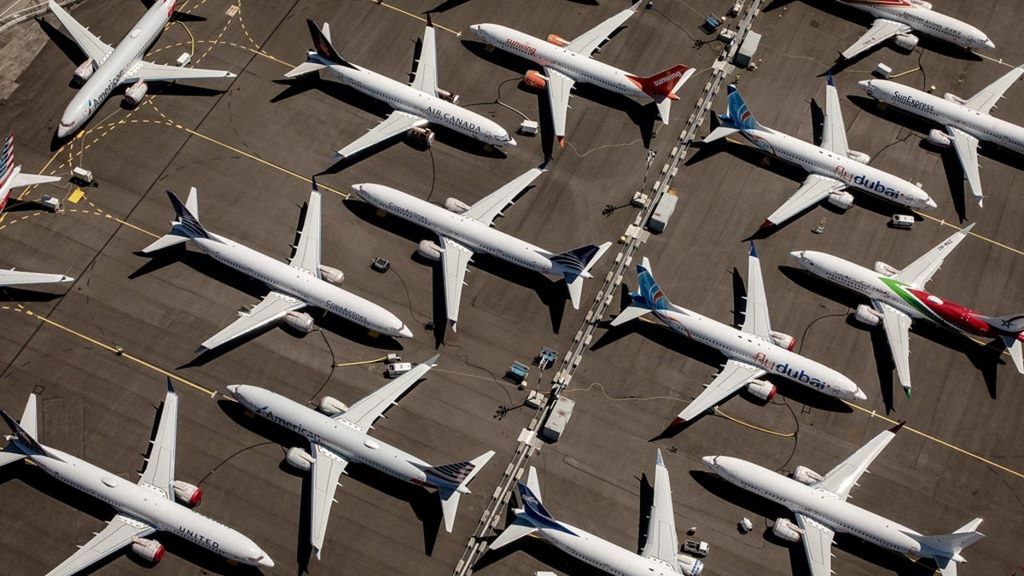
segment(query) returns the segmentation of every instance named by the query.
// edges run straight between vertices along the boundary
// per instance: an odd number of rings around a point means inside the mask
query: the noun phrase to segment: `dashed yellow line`
[[[426,23],[427,19],[419,15],[402,9],[383,2],[382,0],[370,0],[375,4],[379,5]],[[433,24],[435,28],[443,30],[452,34],[458,37],[461,37],[461,32],[437,24]]]

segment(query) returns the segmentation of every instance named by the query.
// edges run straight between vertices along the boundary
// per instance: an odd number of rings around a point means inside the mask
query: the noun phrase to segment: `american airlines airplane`
[[[146,51],[155,41],[174,14],[175,0],[161,0],[154,2],[152,6],[115,48],[107,44],[79,23],[53,0],[49,0],[49,7],[88,59],[74,71],[74,78],[83,85],[64,111],[57,132],[57,138],[63,138],[75,132],[89,120],[117,86],[130,85],[125,91],[125,100],[133,106],[140,103],[148,90],[147,82],[218,78],[232,78],[236,75],[226,71],[208,70],[152,63],[142,59]]]
[[[351,188],[360,198],[379,209],[429,229],[437,234],[441,245],[428,240],[422,241],[417,250],[422,257],[442,263],[447,317],[454,331],[458,322],[461,294],[469,264],[475,253],[482,253],[543,274],[564,278],[574,309],[579,309],[583,280],[593,277],[589,271],[612,244],[588,245],[560,253],[551,252],[492,228],[493,223],[544,170],[535,167],[470,206],[454,198],[447,198],[443,208],[387,186],[375,184],[356,184]]]
[[[514,521],[488,546],[488,550],[497,550],[525,536],[539,537],[572,556],[606,573],[621,576],[699,576],[703,569],[703,562],[688,555],[680,553],[673,510],[669,474],[658,449],[655,471],[654,498],[648,521],[647,539],[643,548],[638,554],[569,524],[555,520],[542,502],[540,489],[535,467],[529,466],[527,483],[519,482],[518,487],[522,508],[516,509]]]
[[[407,85],[344,60],[335,49],[332,43],[329,25],[325,23],[321,31],[311,19],[307,21],[316,49],[308,52],[307,61],[284,75],[291,78],[325,69],[343,84],[371,97],[383,101],[394,110],[385,120],[336,153],[340,160],[347,158],[400,135],[407,134],[415,141],[428,148],[434,141],[434,132],[426,127],[431,124],[449,129],[497,148],[516,146],[516,142],[505,129],[491,120],[457,105],[458,96],[438,87],[435,30],[429,19],[425,30],[421,52],[412,84]]]
[[[164,546],[149,536],[158,531],[165,532],[204,548],[233,562],[260,567],[274,567],[272,559],[250,539],[237,531],[190,509],[200,503],[203,494],[197,486],[175,479],[176,438],[178,398],[168,379],[168,389],[154,439],[141,476],[137,483],[126,480],[123,476],[103,469],[59,450],[43,445],[38,441],[37,398],[35,394],[30,395],[19,425],[2,409],[0,414],[14,433],[0,455],[0,466],[26,459],[56,479],[113,508],[117,513],[105,528],[45,576],[71,576],[89,568],[128,546],[135,555],[153,563],[160,562],[165,552]]]
[[[21,173],[21,165],[14,166],[14,138],[12,132],[4,142],[3,148],[0,152],[0,213],[5,208],[9,200],[12,189],[60,181],[60,177]]]
[[[869,165],[870,155],[849,149],[837,91],[829,74],[826,87],[825,123],[820,147],[761,125],[753,116],[735,85],[728,85],[728,114],[720,116],[720,126],[714,129],[703,141],[708,143],[739,132],[758,148],[766,153],[796,165],[808,172],[809,176],[794,194],[761,225],[763,229],[778,226],[825,199],[843,211],[853,204],[854,196],[845,190],[853,188],[909,208],[935,208],[936,204],[921,187]]]
[[[792,510],[796,523],[781,517],[774,522],[773,535],[788,542],[802,542],[811,576],[831,576],[831,548],[835,533],[844,533],[895,552],[934,561],[943,576],[957,576],[957,563],[966,561],[961,554],[962,550],[981,539],[983,535],[976,531],[983,519],[975,519],[950,534],[926,535],[847,502],[851,490],[902,426],[902,424],[881,433],[829,472],[823,476],[803,466],[797,466],[790,478],[755,464],[734,457],[710,456],[703,458],[705,466],[728,482]]]
[[[142,254],[149,254],[190,240],[209,256],[231,268],[268,285],[272,290],[247,312],[240,312],[238,319],[200,345],[197,352],[202,353],[280,321],[299,331],[309,333],[315,325],[312,316],[300,310],[308,306],[319,308],[377,333],[395,337],[412,337],[412,332],[398,317],[382,307],[339,287],[345,277],[341,271],[321,264],[321,195],[314,180],[298,244],[289,262],[285,263],[206,230],[198,220],[198,201],[196,188],[192,188],[184,205],[171,191],[167,191],[176,215],[171,231],[142,250]]]
[[[721,372],[673,421],[672,426],[678,426],[692,420],[721,403],[729,397],[744,388],[751,394],[764,401],[770,401],[776,393],[776,386],[760,378],[768,374],[781,376],[830,396],[848,400],[865,400],[866,396],[853,381],[837,371],[792,351],[797,343],[796,338],[771,329],[762,273],[754,245],[751,243],[748,265],[749,290],[747,294],[743,325],[739,329],[716,321],[670,302],[654,279],[649,260],[645,256],[638,268],[638,292],[631,293],[632,303],[611,322],[611,326],[616,326],[651,313],[661,322],[676,332],[719,351],[728,358]]]
[[[919,32],[967,49],[990,49],[995,47],[994,43],[982,32],[975,27],[934,10],[931,2],[923,0],[836,0],[843,4],[868,13],[876,19],[867,32],[859,39],[842,53],[842,59],[850,59],[891,38],[901,49],[912,51],[917,45],[920,39],[912,32]]]
[[[470,493],[468,485],[495,453],[490,451],[472,460],[434,467],[410,454],[371,437],[369,433],[376,421],[436,365],[436,355],[349,407],[328,395],[321,399],[319,412],[266,389],[247,385],[228,385],[231,395],[245,407],[258,415],[305,437],[311,442],[309,452],[297,447],[290,448],[286,456],[289,465],[312,473],[310,528],[311,545],[318,559],[321,552],[336,488],[349,463],[365,465],[400,480],[438,491],[446,532],[452,531],[461,495]]]
[[[998,339],[1005,345],[1018,371],[1024,374],[1024,355],[1021,350],[1024,339],[1024,313],[997,317],[983,315],[968,308],[925,291],[925,286],[944,261],[968,234],[975,224],[971,224],[951,236],[903,269],[897,269],[883,262],[876,262],[872,270],[829,254],[813,251],[795,251],[790,254],[801,267],[816,276],[870,298],[871,305],[859,305],[854,316],[859,322],[872,326],[883,325],[900,382],[907,396],[911,395],[911,382],[909,362],[909,329],[914,320],[923,320],[958,333]]]
[[[566,116],[572,89],[576,82],[591,84],[644,103],[655,102],[661,122],[669,123],[671,102],[678,99],[677,92],[695,71],[683,65],[678,65],[648,77],[640,77],[595,60],[590,56],[629,18],[638,11],[642,1],[638,1],[631,7],[610,18],[571,41],[554,34],[549,34],[546,41],[504,26],[493,24],[477,24],[469,27],[485,43],[533,62],[543,68],[543,74],[533,70],[527,72],[524,77],[525,84],[536,89],[546,89],[554,124],[554,132],[560,144],[564,146]]]
[[[993,117],[989,113],[1002,98],[1006,90],[1024,74],[1024,66],[1019,66],[973,96],[966,100],[949,93],[941,97],[890,81],[873,79],[857,82],[870,97],[906,112],[923,117],[943,126],[946,130],[931,129],[927,138],[928,143],[942,147],[953,147],[957,154],[967,181],[979,205],[983,205],[983,198],[978,157],[978,146],[980,141],[990,142],[1020,154],[1024,154],[1024,127]]]

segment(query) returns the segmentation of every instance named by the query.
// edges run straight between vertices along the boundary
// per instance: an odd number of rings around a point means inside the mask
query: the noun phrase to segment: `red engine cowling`
[[[944,132],[938,129],[931,129],[926,139],[928,143],[934,146],[945,148],[952,146],[952,139]]]
[[[131,551],[138,556],[152,563],[158,563],[162,558],[165,553],[165,549],[162,544],[155,540],[143,538],[135,538],[132,540]]]
[[[767,402],[771,401],[777,392],[777,388],[769,382],[761,380],[752,380],[747,385],[747,391],[760,400]]]
[[[560,47],[565,47],[570,43],[569,41],[556,34],[549,34],[547,37],[547,42]]]
[[[523,80],[526,85],[532,89],[541,90],[546,89],[547,79],[537,71],[531,70],[526,72]]]
[[[797,346],[797,339],[790,335],[780,332],[774,331],[770,331],[770,336],[773,344],[781,348],[791,351]]]
[[[181,503],[191,508],[199,505],[202,500],[202,492],[200,488],[196,486],[176,479],[173,483],[173,489],[175,498]]]

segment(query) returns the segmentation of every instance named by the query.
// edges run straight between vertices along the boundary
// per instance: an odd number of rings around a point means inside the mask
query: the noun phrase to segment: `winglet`
[[[166,380],[167,388],[167,392],[170,394],[174,394],[175,390],[172,382],[170,377],[168,376]]]
[[[439,358],[439,354],[435,354],[435,355],[428,359],[420,363],[422,365],[427,365],[431,367],[437,366],[437,362]]]
[[[906,421],[904,420],[899,422],[896,426],[893,427],[888,431],[894,434],[898,432],[903,428],[906,423]]]
[[[661,450],[660,451],[660,447],[657,451],[656,456],[656,466],[660,466],[664,467],[664,462]]]
[[[826,72],[827,76],[827,85],[834,87],[835,87],[834,79],[831,70],[830,70]]]
[[[311,187],[312,191],[319,191],[318,185],[315,176],[311,176]]]
[[[754,241],[752,239],[750,242],[750,249],[749,253],[750,257],[756,258],[758,257]]]
[[[434,27],[434,25],[432,21],[432,15],[431,11],[429,11],[425,12],[427,27]]]

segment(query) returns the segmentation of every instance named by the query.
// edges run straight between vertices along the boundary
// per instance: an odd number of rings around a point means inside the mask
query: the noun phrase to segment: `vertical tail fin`
[[[193,238],[210,238],[209,234],[198,219],[198,196],[196,188],[192,187],[184,205],[175,194],[168,189],[167,193],[175,212],[176,219],[172,224],[171,231],[142,250],[142,254],[148,254],[186,241]]]
[[[468,484],[472,481],[482,468],[494,455],[493,450],[488,452],[472,460],[434,467],[425,468],[424,472],[430,481],[438,487],[438,494],[441,500],[442,510],[446,531],[450,533],[452,532],[460,498],[462,493],[469,493]]]
[[[755,118],[743,98],[738,89],[734,84],[730,84],[727,89],[728,95],[728,111],[726,115],[721,117],[723,125],[728,124],[733,128],[743,131],[758,129],[763,129],[763,127]]]
[[[355,66],[343,59],[334,47],[331,38],[329,24],[325,23],[321,31],[313,20],[307,19],[307,24],[314,43],[314,49],[319,56],[330,63],[348,67],[355,68]]]
[[[660,119],[665,125],[669,122],[671,102],[678,99],[677,92],[690,77],[694,74],[695,70],[684,65],[677,65],[648,77],[627,76],[636,86],[655,101]]]
[[[20,424],[4,411],[0,408],[0,416],[15,434],[15,442],[8,444],[0,454],[0,466],[20,460],[29,454],[47,454],[46,450],[35,438],[38,432],[37,413],[37,398],[35,394],[31,394],[24,410]]]
[[[552,274],[562,274],[566,282],[574,309],[579,309],[582,293],[582,283],[584,279],[592,277],[589,272],[592,267],[611,246],[611,242],[606,242],[601,245],[588,245],[555,255],[550,258],[553,264],[552,269]]]
[[[921,545],[920,556],[935,559],[944,575],[956,575],[955,563],[966,561],[959,553],[985,536],[976,530],[982,522],[982,518],[976,518],[958,529],[952,533],[932,536],[913,536]]]
[[[0,188],[2,188],[10,179],[14,170],[14,142],[13,133],[10,133],[4,142],[4,146],[0,152]]]
[[[634,319],[641,317],[654,310],[671,308],[671,303],[665,295],[654,278],[648,257],[644,257],[641,264],[637,266],[638,287],[636,292],[630,292],[631,304],[625,309],[611,322],[611,326],[618,326]]]

